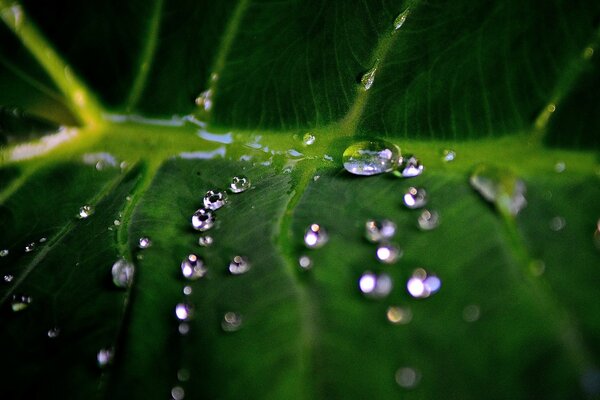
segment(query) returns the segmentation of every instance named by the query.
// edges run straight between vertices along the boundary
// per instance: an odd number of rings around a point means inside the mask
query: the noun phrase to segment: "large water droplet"
[[[385,241],[391,239],[395,235],[396,229],[396,225],[392,221],[385,219],[381,220],[368,220],[365,224],[365,236],[368,241],[373,242],[378,242]]]
[[[176,386],[171,389],[171,396],[172,400],[183,400],[185,397],[185,392],[183,388],[179,386]]]
[[[395,376],[396,383],[403,388],[408,389],[412,389],[417,386],[421,379],[421,373],[417,370],[413,368],[409,367],[404,367],[397,370]]]
[[[94,214],[95,210],[95,208],[91,205],[85,205],[81,207],[80,207],[78,215],[77,213],[77,218],[81,219],[85,219]]]
[[[60,333],[60,329],[57,327],[55,327],[48,330],[47,333],[48,338],[49,338],[53,339],[58,337]]]
[[[377,72],[378,63],[376,62],[375,66],[374,66],[369,70],[362,75],[361,79],[361,83],[364,89],[365,90],[369,90],[372,86],[374,82],[376,72]]]
[[[410,9],[406,8],[408,9],[405,10],[397,16],[393,23],[394,27],[394,31],[396,31],[400,29],[406,20],[410,12]]]
[[[312,260],[309,256],[305,255],[303,255],[299,257],[298,263],[299,267],[303,270],[307,270],[311,269],[313,265],[313,261]]]
[[[412,319],[412,311],[407,307],[391,306],[387,309],[386,316],[390,323],[398,325],[401,324],[408,324]]]
[[[370,141],[361,141],[350,146],[343,152],[343,164],[345,169],[352,174],[369,176],[370,175],[379,174],[392,171],[397,166],[400,155],[400,149],[395,145],[389,142],[381,140],[372,140]]]
[[[410,278],[407,283],[407,289],[410,295],[416,298],[426,298],[439,291],[441,285],[441,281],[438,277],[434,275],[430,275],[423,269],[420,268],[415,270]]]
[[[205,276],[207,272],[207,269],[205,265],[203,260],[194,254],[190,254],[181,262],[181,268],[183,277],[189,280],[196,280],[201,278]]]
[[[401,177],[407,178],[414,177],[421,175],[424,169],[424,167],[421,163],[419,159],[413,155],[407,155],[400,158],[398,165],[398,170],[394,171],[394,175]]]
[[[36,247],[36,243],[34,242],[30,242],[32,243],[27,244],[24,249],[26,253],[32,252],[35,248]]]
[[[307,228],[304,237],[304,242],[306,246],[311,249],[319,248],[325,245],[329,239],[328,234],[325,229],[318,224],[314,223]]]
[[[205,231],[210,229],[214,226],[215,222],[215,217],[212,212],[203,208],[200,208],[193,214],[192,219],[192,224],[193,228],[199,231]]]
[[[470,178],[470,184],[484,199],[494,204],[499,211],[505,215],[515,216],[528,204],[525,197],[526,187],[523,181],[517,178],[513,173],[508,170],[481,164],[474,171]]]
[[[111,364],[113,360],[114,356],[114,350],[111,348],[103,348],[105,349],[100,349],[97,354],[97,364],[100,368],[104,368]]]
[[[8,255],[9,254],[9,250],[7,249],[4,249],[0,250],[0,257],[4,257]]]
[[[243,175],[239,175],[234,177],[233,177],[231,182],[230,185],[230,189],[232,193],[239,193],[243,192],[247,190],[251,187],[251,182],[249,178]]]
[[[233,275],[240,275],[245,273],[249,271],[251,267],[250,263],[249,263],[247,258],[238,255],[234,257],[230,263],[228,268],[229,272]]]
[[[206,235],[208,236],[203,236],[199,237],[198,244],[203,247],[207,247],[211,246],[214,242],[214,240],[212,236],[210,236]]]
[[[404,204],[407,208],[414,209],[420,208],[424,207],[427,203],[427,195],[425,190],[421,188],[410,187],[407,191],[403,196]]]
[[[402,250],[396,246],[391,244],[380,244],[377,249],[376,254],[377,259],[382,263],[391,264],[395,263],[403,254]]]
[[[186,303],[178,303],[175,308],[175,314],[177,319],[181,321],[188,321],[192,319],[194,311],[193,307],[190,304]]]
[[[228,332],[234,332],[242,328],[243,319],[241,315],[235,312],[228,312],[224,314],[221,324],[223,331]]]
[[[11,303],[11,307],[12,311],[17,312],[24,310],[32,303],[32,297],[28,295],[22,294],[16,294],[12,296]]]
[[[303,137],[303,144],[307,146],[309,146],[315,143],[316,139],[315,135],[309,132],[310,133],[306,133]]]
[[[151,239],[147,237],[141,237],[140,239],[139,237],[138,245],[140,249],[145,249],[151,246],[152,244]]]
[[[227,195],[225,192],[221,191],[210,190],[204,195],[203,201],[205,208],[211,210],[216,210],[224,206],[227,202]]]
[[[133,281],[134,276],[135,268],[133,264],[124,259],[119,259],[113,264],[111,272],[114,285],[119,288],[126,288],[130,287]]]
[[[438,212],[435,211],[423,210],[421,214],[419,215],[418,220],[418,225],[420,229],[425,231],[432,230],[438,227],[440,222],[440,218]]]
[[[378,274],[368,271],[359,278],[359,289],[366,297],[378,299],[387,297],[393,288],[393,283],[391,277],[384,273]]]

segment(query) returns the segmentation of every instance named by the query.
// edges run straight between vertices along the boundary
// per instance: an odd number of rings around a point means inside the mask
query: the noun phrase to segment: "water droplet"
[[[394,27],[394,31],[396,31],[400,29],[406,20],[410,12],[410,9],[406,8],[408,9],[405,10],[397,16],[393,23]]]
[[[171,394],[172,400],[183,400],[185,396],[185,392],[183,388],[179,386],[176,386],[171,389]]]
[[[0,250],[0,257],[4,257],[8,255],[9,254],[9,250],[7,249],[4,249]]]
[[[313,264],[313,263],[312,259],[308,256],[307,255],[303,255],[299,257],[298,263],[300,268],[304,270],[308,270],[312,268]]]
[[[325,229],[320,226],[319,224],[313,223],[307,229],[304,236],[304,242],[306,246],[311,249],[315,249],[319,248],[323,246],[327,243],[328,239],[328,234]]]
[[[181,269],[183,277],[189,280],[196,280],[201,278],[205,276],[207,272],[207,269],[204,262],[201,258],[194,254],[190,254],[181,262]]]
[[[32,242],[27,245],[26,245],[24,250],[28,253],[33,251],[35,249],[36,245],[36,243],[34,242]]]
[[[12,311],[17,312],[24,310],[31,304],[32,300],[33,300],[31,296],[26,295],[22,294],[16,294],[12,296],[11,303],[11,307]]]
[[[203,208],[200,208],[193,214],[192,219],[192,224],[193,228],[199,231],[205,231],[210,229],[214,226],[215,222],[215,217],[212,212]]]
[[[56,327],[55,327],[48,330],[47,333],[48,338],[49,338],[53,339],[58,337],[60,333],[60,329]]]
[[[412,311],[407,307],[391,306],[387,309],[386,316],[390,323],[398,325],[399,323],[404,325],[409,323],[412,319]]]
[[[545,271],[545,267],[546,269],[545,263],[541,260],[534,260],[530,263],[529,267],[530,271],[533,276],[541,276]]]
[[[389,295],[393,287],[393,283],[391,277],[385,273],[377,274],[367,271],[360,277],[359,282],[359,288],[362,293],[367,297],[377,299],[383,298]]]
[[[414,209],[420,208],[424,207],[427,203],[427,194],[425,190],[421,188],[410,187],[407,191],[403,196],[404,204],[407,208]]]
[[[423,210],[421,214],[419,215],[418,220],[418,225],[420,229],[425,231],[432,230],[438,227],[440,222],[440,218],[438,212],[435,211]]]
[[[178,303],[175,308],[175,314],[177,319],[181,321],[188,321],[192,319],[194,311],[193,308],[190,304],[184,303]]]
[[[23,10],[21,4],[13,4],[0,10],[0,16],[5,22],[8,26],[12,27],[15,31],[19,31],[21,27],[23,19]]]
[[[414,271],[411,278],[407,281],[407,289],[411,296],[418,298],[426,298],[439,291],[441,285],[441,281],[438,277],[434,275],[430,275],[423,269],[419,268]]]
[[[391,221],[387,219],[381,220],[368,220],[365,224],[365,236],[368,241],[373,242],[379,242],[391,239],[395,235],[396,229],[396,225]]]
[[[118,259],[113,265],[111,270],[113,282],[116,287],[121,288],[126,288],[130,287],[133,281],[134,276],[135,268],[133,264],[124,259]]]
[[[374,83],[375,75],[377,71],[378,64],[378,60],[373,67],[366,72],[365,72],[361,78],[361,83],[365,91],[370,89]]]
[[[563,217],[559,216],[555,216],[557,217],[552,218],[549,225],[551,230],[555,231],[556,232],[560,231],[564,229],[566,225],[566,221]]]
[[[181,382],[185,382],[189,380],[190,376],[190,372],[189,370],[185,368],[181,368],[177,373],[177,379]]]
[[[209,89],[210,90],[203,91],[195,100],[196,105],[200,107],[205,111],[207,112],[211,110],[212,106],[212,96],[213,92]]]
[[[594,53],[594,48],[592,47],[586,47],[583,52],[582,55],[583,59],[587,60],[591,59]]]
[[[38,242],[41,243],[45,243],[47,240],[47,238],[45,237],[41,237],[43,238],[40,238]]]
[[[14,277],[12,274],[8,274],[3,276],[3,280],[5,283],[9,283],[13,281]]]
[[[561,161],[560,161],[556,163],[554,167],[555,172],[560,173],[564,172],[566,170],[566,166],[565,162]]]
[[[80,207],[79,212],[76,217],[80,219],[85,219],[92,215],[95,212],[95,208],[91,205],[85,205]]]
[[[413,368],[409,367],[404,367],[397,370],[395,374],[395,380],[398,385],[405,389],[412,389],[417,386],[421,379],[421,373],[417,370]]]
[[[181,335],[186,335],[189,333],[190,327],[188,323],[183,322],[178,325],[178,330]]]
[[[477,321],[480,317],[481,313],[480,307],[477,305],[472,304],[467,306],[463,309],[463,319],[467,322],[473,322]]]
[[[111,364],[113,360],[114,356],[114,351],[115,350],[106,348],[104,349],[100,349],[97,354],[97,364],[100,368],[104,368]]]
[[[143,237],[139,238],[139,242],[138,245],[140,249],[145,249],[151,246],[152,244],[150,238],[146,237]]]
[[[204,195],[203,201],[205,208],[213,211],[218,209],[224,206],[227,202],[227,195],[225,192],[221,191],[210,190]]]
[[[251,267],[251,266],[246,257],[239,256],[235,256],[230,263],[228,268],[230,273],[233,275],[240,275],[245,273],[249,271]]]
[[[113,221],[113,224],[116,226],[120,226],[121,223],[120,220],[116,219]]]
[[[456,152],[452,150],[448,149],[444,149],[442,155],[442,160],[445,162],[451,162],[455,160],[456,156]]]
[[[311,133],[306,133],[303,137],[303,144],[307,146],[309,146],[315,143],[316,139],[315,135],[314,135]]]
[[[208,247],[212,245],[214,242],[214,240],[212,236],[201,236],[198,241],[199,245],[204,247]]]
[[[403,255],[403,251],[399,248],[391,244],[382,244],[378,246],[376,253],[377,258],[380,262],[388,264],[392,264],[396,262]]]
[[[183,294],[187,296],[191,295],[193,292],[193,288],[190,286],[185,286],[183,289]]]
[[[425,167],[421,164],[420,160],[413,155],[407,155],[399,158],[398,169],[394,173],[395,177],[396,176],[407,178],[414,177],[421,175]]]
[[[240,329],[242,325],[243,320],[241,315],[235,312],[228,312],[224,314],[221,324],[223,331],[228,332],[234,332]]]
[[[320,175],[316,175],[313,177],[313,181],[316,182],[319,178],[320,180]]]
[[[474,171],[470,178],[470,184],[484,199],[494,204],[501,213],[507,215],[515,216],[528,204],[525,197],[526,187],[523,181],[519,179],[509,171],[505,169],[501,169],[483,164],[480,164]]]
[[[350,146],[343,152],[343,164],[345,169],[349,172],[356,175],[362,175],[366,176],[384,173],[392,171],[397,165],[400,158],[400,149],[395,145],[389,142],[381,140],[373,140],[369,141],[361,141]]]

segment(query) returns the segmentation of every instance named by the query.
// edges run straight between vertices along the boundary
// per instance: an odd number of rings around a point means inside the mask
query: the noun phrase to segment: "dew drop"
[[[185,396],[185,392],[183,388],[179,386],[176,386],[171,389],[171,394],[172,400],[183,400]]]
[[[212,97],[213,93],[212,90],[208,89],[208,90],[202,92],[195,100],[196,105],[200,107],[205,111],[209,112],[212,108]]]
[[[343,164],[345,169],[352,174],[366,176],[384,173],[392,171],[397,165],[400,158],[400,149],[395,145],[389,142],[381,140],[373,140],[369,141],[361,141],[350,146],[343,152]]]
[[[215,217],[212,212],[203,208],[200,208],[193,214],[192,219],[192,224],[193,228],[199,231],[206,231],[210,229],[214,226],[215,222]]]
[[[396,224],[391,221],[387,219],[379,220],[375,220],[371,219],[366,221],[365,226],[365,236],[368,241],[373,242],[379,242],[391,239],[395,235],[396,231]]]
[[[23,19],[23,10],[21,4],[14,4],[4,8],[0,10],[0,17],[4,20],[6,24],[13,28],[15,31],[19,31],[21,27]]]
[[[3,280],[5,283],[9,283],[13,281],[14,277],[12,274],[8,274],[3,276]]]
[[[452,150],[448,149],[444,149],[442,155],[442,160],[445,162],[451,162],[455,160],[456,156],[456,152]]]
[[[228,312],[224,314],[221,324],[221,328],[226,332],[234,332],[242,328],[243,319],[241,315],[235,312]]]
[[[213,237],[206,235],[208,236],[203,236],[199,237],[198,242],[199,245],[203,247],[208,247],[212,245],[214,241]]]
[[[409,293],[412,297],[419,298],[426,298],[439,291],[441,285],[441,281],[438,277],[434,275],[430,275],[423,269],[420,268],[415,270],[410,278],[407,283],[407,289]]]
[[[303,255],[299,257],[298,262],[299,267],[303,270],[307,270],[311,269],[313,265],[313,261],[312,260],[309,256],[305,255]]]
[[[32,242],[27,245],[26,245],[24,250],[25,250],[26,253],[32,252],[35,248],[36,247],[36,243],[34,242]]]
[[[404,195],[403,198],[404,204],[407,208],[411,209],[415,209],[424,207],[427,203],[427,194],[425,190],[421,188],[410,187]]]
[[[529,265],[529,269],[532,275],[538,277],[536,276],[541,276],[545,271],[546,267],[545,263],[541,260],[533,260]]]
[[[183,294],[187,296],[191,295],[193,292],[193,288],[190,286],[185,286],[183,289]]]
[[[303,143],[305,146],[309,146],[315,143],[316,139],[315,135],[314,135],[311,133],[306,133],[303,137]]]
[[[485,164],[480,164],[474,171],[470,178],[470,184],[484,199],[494,204],[499,211],[503,214],[515,216],[528,204],[525,197],[526,187],[523,181],[519,179],[508,170],[489,166]]]
[[[389,295],[393,287],[393,283],[391,277],[384,273],[378,274],[368,271],[359,278],[359,290],[367,297],[377,299],[384,298]]]
[[[94,214],[95,210],[93,206],[89,205],[85,205],[80,207],[79,212],[76,216],[80,219],[85,219]]]
[[[27,295],[21,294],[16,294],[12,296],[11,303],[11,308],[13,312],[18,312],[26,309],[32,302],[32,297]]]
[[[405,22],[410,12],[410,9],[406,8],[408,9],[405,10],[396,17],[393,24],[394,26],[394,31],[396,31],[400,29]]]
[[[421,175],[424,169],[424,167],[421,163],[419,159],[413,155],[407,155],[399,159],[398,168],[394,173],[395,176],[406,178],[415,177]]]
[[[423,210],[421,214],[419,215],[418,220],[418,225],[421,230],[426,231],[432,230],[438,227],[440,222],[440,218],[438,212],[434,211],[427,210]]]
[[[552,218],[549,224],[551,230],[556,232],[560,231],[564,229],[566,225],[566,221],[563,217],[559,216],[555,216],[557,217]]]
[[[388,321],[393,324],[398,325],[402,324],[403,325],[408,324],[412,319],[412,311],[407,307],[391,306],[387,308],[386,316]]]
[[[49,338],[53,339],[58,337],[60,333],[60,329],[56,327],[55,327],[48,330],[47,333],[48,338]]]
[[[378,62],[377,60],[375,64],[373,67],[363,74],[360,81],[365,91],[369,90],[372,86],[374,82],[378,66]]]
[[[417,386],[421,379],[421,373],[417,370],[413,368],[409,367],[402,367],[397,370],[395,374],[395,379],[397,384],[401,387],[405,389],[413,389]]]
[[[3,249],[1,250],[0,251],[0,257],[5,257],[9,254],[9,250],[7,249]]]
[[[145,249],[151,246],[152,244],[150,238],[146,237],[140,237],[138,243],[139,248],[141,249]]]
[[[192,306],[190,304],[184,303],[178,303],[175,308],[175,315],[178,320],[183,321],[188,321],[192,319],[194,311]]]
[[[204,207],[209,210],[216,210],[224,206],[227,202],[227,195],[224,191],[209,190],[205,195],[203,199]]]
[[[120,226],[121,222],[120,220],[116,219],[113,221],[113,224],[116,226]]]
[[[251,266],[246,257],[238,256],[234,256],[228,267],[229,272],[233,275],[240,275],[245,273],[249,271]]]
[[[481,313],[480,307],[477,305],[472,304],[467,306],[463,309],[463,319],[467,322],[473,322],[477,321],[480,317]]]
[[[565,162],[561,161],[560,161],[556,163],[554,167],[555,172],[560,173],[564,172],[566,170],[566,166]]]
[[[45,237],[41,237],[43,238],[40,238],[38,242],[41,244],[41,243],[45,243],[47,240],[47,238]]]
[[[133,281],[134,276],[135,268],[133,264],[124,259],[118,259],[113,265],[111,271],[112,275],[112,279],[115,286],[119,288],[126,288],[130,287]]]
[[[106,348],[104,349],[100,349],[97,354],[97,364],[100,368],[104,368],[111,364],[113,360],[114,356],[114,351],[115,350]]]
[[[189,370],[185,368],[181,368],[177,373],[177,379],[181,382],[185,382],[189,380],[190,376],[190,372]]]
[[[403,253],[401,249],[394,245],[390,244],[380,244],[376,251],[376,256],[379,261],[383,263],[390,264],[395,263],[398,259],[402,257]]]
[[[207,269],[204,262],[201,258],[194,254],[190,254],[181,262],[181,269],[183,277],[189,280],[196,280],[201,278],[205,276],[207,272]]]
[[[186,335],[189,333],[190,327],[188,323],[183,322],[178,325],[178,332],[182,335]]]
[[[319,248],[323,246],[327,243],[329,238],[327,233],[325,229],[318,224],[312,223],[307,229],[304,236],[304,242],[307,248],[314,249]]]

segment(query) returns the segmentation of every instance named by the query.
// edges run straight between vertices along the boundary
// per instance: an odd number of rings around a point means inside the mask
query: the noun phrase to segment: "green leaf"
[[[4,346],[3,394],[10,398],[324,398],[591,399],[600,397],[600,322],[596,284],[600,277],[600,169],[598,151],[600,5],[590,1],[541,3],[509,1],[491,4],[371,1],[213,2],[129,2],[125,4],[63,0],[44,2],[0,0],[0,209],[0,339]],[[415,154],[426,168],[422,176],[402,179],[391,174],[360,178],[343,170],[343,149],[365,138],[385,138],[400,147],[403,155]],[[192,229],[191,218],[208,190],[227,190],[233,176],[248,176],[252,187],[241,193],[228,192],[227,204],[214,212],[215,226],[202,234]],[[377,261],[377,245],[365,240],[365,221],[389,219],[398,227],[390,243],[399,250],[399,260],[391,265]],[[426,211],[439,216],[439,223],[424,229],[418,222],[425,210],[405,207],[403,197],[412,186],[427,191]],[[113,283],[112,264],[123,259],[135,266],[132,284],[121,289]],[[182,277],[181,264],[192,253],[202,258],[207,274],[194,282]],[[361,278],[368,272],[394,284],[390,292],[370,297]],[[319,249],[306,248],[304,234],[315,223],[329,238]],[[408,283],[422,274],[439,278],[440,289],[420,292]],[[251,265],[246,274],[231,274],[228,265],[238,255]],[[194,314],[188,321],[174,311],[183,304]],[[214,243],[200,247],[199,237],[209,235]],[[314,145],[302,141],[306,133],[315,136]]]

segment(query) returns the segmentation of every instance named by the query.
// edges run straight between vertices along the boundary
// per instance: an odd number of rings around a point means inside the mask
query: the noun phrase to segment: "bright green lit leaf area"
[[[526,2],[513,0],[487,4],[404,1],[152,1],[108,2],[0,0],[0,279],[0,337],[4,367],[0,379],[2,398],[161,399],[600,399],[600,171],[600,26],[600,3],[589,1]],[[347,146],[373,138],[396,144],[404,156],[414,153],[425,167],[421,175],[405,179],[391,173],[365,177],[352,175],[343,168],[342,155]],[[214,225],[204,233],[192,229],[192,217],[210,189],[227,193],[227,204],[214,212]],[[381,245],[365,239],[365,222],[392,220],[396,233]],[[413,188],[426,190],[426,205],[413,210],[405,205],[404,195]],[[201,260],[196,281],[184,278],[180,264],[194,254]],[[305,234],[311,225],[323,239],[319,248],[306,247]],[[248,177],[251,186],[239,194],[229,190],[233,177]],[[397,251],[395,263],[383,263],[382,245]],[[114,263],[130,267],[113,276]],[[213,243],[201,247],[198,239],[209,237]]]

